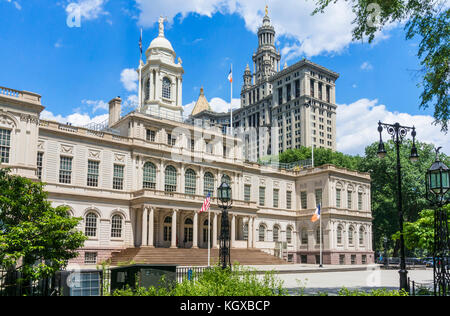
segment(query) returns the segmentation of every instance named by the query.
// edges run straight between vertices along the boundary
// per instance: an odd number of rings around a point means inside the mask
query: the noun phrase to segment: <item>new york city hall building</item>
[[[372,219],[369,175],[329,165],[320,167],[289,170],[259,165],[245,157],[246,148],[245,139],[224,133],[222,129],[196,124],[196,120],[184,120],[182,116],[182,86],[184,69],[171,44],[164,36],[164,26],[160,23],[159,35],[151,43],[146,52],[146,62],[142,64],[142,107],[121,117],[122,100],[118,97],[109,102],[109,121],[106,129],[94,129],[40,119],[40,114],[44,109],[40,94],[0,87],[0,167],[12,169],[12,173],[46,183],[45,188],[54,207],[64,205],[69,208],[71,216],[82,218],[79,228],[88,238],[74,263],[85,265],[97,264],[108,259],[115,253],[137,249],[157,250],[161,248],[180,249],[207,249],[208,224],[211,228],[211,245],[214,250],[219,244],[221,210],[218,206],[217,189],[222,181],[228,182],[232,187],[233,206],[230,212],[231,249],[255,249],[274,255],[280,244],[286,245],[282,259],[295,263],[318,263],[320,244],[319,222],[311,223],[317,204],[322,204],[323,264],[369,264],[375,262],[372,247]],[[208,223],[208,213],[198,213],[208,193],[212,194],[211,219]],[[251,83],[247,81],[242,100],[251,103],[249,99]],[[206,100],[202,94],[199,102],[208,107]],[[275,54],[272,59],[263,62],[280,62]]]

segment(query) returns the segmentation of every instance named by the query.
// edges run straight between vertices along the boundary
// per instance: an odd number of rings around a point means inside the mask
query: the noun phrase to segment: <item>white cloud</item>
[[[92,107],[92,113],[94,113],[98,111],[99,110],[109,110],[109,104],[105,102],[102,100],[92,101],[94,100],[82,100],[82,104],[85,104],[91,107]]]
[[[8,2],[13,4],[17,10],[22,10],[22,7],[19,2],[10,0],[5,0]]]
[[[138,74],[135,69],[124,69],[121,74],[121,79],[120,79],[124,86],[126,90],[132,92],[136,92],[138,89]]]
[[[282,6],[278,0],[266,0],[269,7],[269,14],[278,34],[287,38],[291,42],[281,49],[286,60],[291,60],[300,56],[310,57],[324,53],[338,53],[344,50],[352,41],[352,22],[355,17],[350,4],[345,1],[340,1],[329,6],[323,14],[311,15],[315,7],[315,1],[283,0]],[[135,0],[137,6],[140,11],[139,24],[145,27],[152,27],[160,15],[167,16],[170,22],[180,13],[183,19],[190,13],[194,13],[210,17],[217,12],[241,15],[244,20],[247,29],[255,33],[259,25],[261,25],[264,14],[264,3],[260,0],[187,0],[183,1],[175,0]],[[387,38],[384,34],[380,34],[381,39]]]
[[[61,115],[54,115],[51,111],[44,110],[41,114],[40,118],[46,120],[55,121],[64,124],[70,123],[74,126],[78,126],[82,127],[92,123],[96,123],[98,124],[105,123],[109,118],[109,114],[107,114],[91,117],[87,114],[75,113],[69,115],[65,117]]]
[[[379,135],[377,130],[379,120],[384,123],[393,124],[397,122],[405,126],[416,126],[417,138],[420,142],[432,143],[436,145],[441,146],[450,154],[450,137],[440,131],[440,127],[433,125],[434,117],[423,115],[413,115],[406,113],[391,112],[387,110],[385,105],[378,104],[378,100],[361,99],[349,105],[338,105],[337,116],[337,150],[349,154],[364,154],[365,147],[379,140]],[[390,136],[385,133],[382,138],[387,141]]]
[[[373,70],[373,66],[369,63],[371,62],[367,62],[367,61],[363,63],[360,67],[361,71],[362,70],[368,71]]]
[[[93,20],[97,18],[102,15],[108,15],[109,13],[104,10],[104,6],[108,0],[79,0],[76,2],[71,2],[66,6],[66,10],[67,14],[72,14],[75,10],[79,10],[80,16],[87,20]]]

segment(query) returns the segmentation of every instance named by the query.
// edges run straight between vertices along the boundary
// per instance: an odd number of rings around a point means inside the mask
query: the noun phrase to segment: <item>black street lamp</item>
[[[224,181],[218,189],[218,199],[222,205],[218,205],[223,209],[222,213],[221,224],[221,232],[219,240],[220,240],[219,259],[220,265],[223,267],[221,268],[226,270],[227,266],[231,267],[230,248],[230,231],[228,215],[228,210],[231,209],[232,202],[231,193],[231,188],[229,184]]]
[[[450,192],[450,170],[443,162],[439,161],[438,153],[441,147],[436,150],[436,160],[428,170],[426,176],[426,198],[433,204],[438,206],[434,213],[434,236],[433,259],[434,285],[434,296],[446,296],[449,291],[450,282],[449,263],[450,247],[447,211],[443,209],[443,206],[450,203],[450,197],[448,193]]]
[[[402,201],[401,178],[400,148],[404,138],[410,130],[413,137],[413,146],[411,151],[410,160],[413,162],[417,161],[419,157],[415,143],[416,132],[415,127],[409,127],[401,126],[398,122],[392,125],[379,122],[378,132],[380,133],[380,140],[378,152],[378,157],[383,158],[387,155],[382,138],[382,134],[384,127],[392,137],[392,138],[396,146],[397,162],[397,183],[398,187],[397,206],[399,219],[400,237],[400,269],[399,273],[400,277],[400,288],[408,292],[409,288],[408,284],[406,264],[405,249],[403,230],[403,210]]]

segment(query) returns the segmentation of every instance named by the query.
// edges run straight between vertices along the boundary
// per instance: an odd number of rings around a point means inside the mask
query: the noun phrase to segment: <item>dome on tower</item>
[[[149,47],[149,49],[154,49],[158,48],[159,49],[163,49],[167,50],[171,52],[174,52],[174,50],[169,40],[168,40],[164,37],[158,36],[158,37],[154,39],[151,43]]]

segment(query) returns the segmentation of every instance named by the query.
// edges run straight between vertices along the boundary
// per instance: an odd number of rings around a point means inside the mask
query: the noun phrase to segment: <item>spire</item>
[[[191,114],[191,116],[194,116],[204,111],[212,111],[211,107],[204,94],[204,88],[202,87],[201,86],[199,98],[198,99]]]

